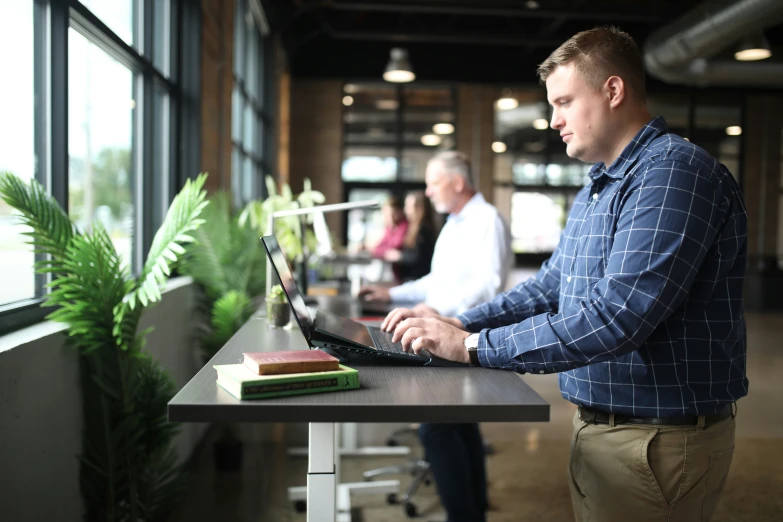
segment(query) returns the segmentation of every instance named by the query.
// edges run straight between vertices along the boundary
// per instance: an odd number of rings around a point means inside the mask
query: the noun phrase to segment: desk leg
[[[351,522],[350,500],[352,494],[399,494],[399,480],[393,480],[339,484],[340,470],[339,453],[337,449],[337,440],[334,423],[309,423],[309,453],[307,487],[288,487],[288,499],[295,503],[307,500],[307,522]]]
[[[339,427],[341,439],[341,444],[338,451],[340,456],[356,457],[367,456],[406,456],[410,455],[411,451],[410,447],[404,446],[372,446],[358,447],[358,427],[357,423],[340,423]],[[287,450],[288,456],[295,456],[304,457],[308,455],[307,447],[292,447]]]
[[[336,512],[336,458],[335,427],[334,423],[309,423],[309,456],[307,482],[307,522],[335,522]]]

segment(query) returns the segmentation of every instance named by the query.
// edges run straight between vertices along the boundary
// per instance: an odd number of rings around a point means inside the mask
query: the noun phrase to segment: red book
[[[302,373],[339,370],[339,359],[319,350],[293,350],[291,351],[263,352],[255,352],[243,353],[244,357],[243,364],[255,374],[262,375]]]

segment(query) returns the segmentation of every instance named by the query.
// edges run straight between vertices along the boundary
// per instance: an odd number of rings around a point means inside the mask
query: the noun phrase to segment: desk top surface
[[[549,404],[534,391],[515,373],[503,370],[480,368],[437,368],[390,366],[353,366],[359,370],[360,389],[356,390],[258,400],[240,401],[218,386],[213,365],[242,362],[242,352],[308,349],[308,344],[298,329],[274,329],[269,327],[264,317],[254,315],[240,330],[179,392],[170,402],[168,408],[169,420],[180,422],[537,422],[549,420]]]

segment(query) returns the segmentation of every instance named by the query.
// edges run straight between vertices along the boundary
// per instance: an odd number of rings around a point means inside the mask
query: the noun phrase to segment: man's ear
[[[454,181],[454,187],[456,192],[461,194],[464,190],[466,185],[465,180],[462,176],[455,176]]]
[[[604,85],[604,91],[608,99],[610,108],[615,109],[623,102],[626,96],[626,87],[623,79],[618,76],[610,76],[606,81]]]

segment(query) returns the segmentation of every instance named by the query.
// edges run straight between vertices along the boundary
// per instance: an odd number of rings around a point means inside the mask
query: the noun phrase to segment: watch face
[[[475,333],[477,334],[472,334],[465,339],[465,345],[468,350],[473,350],[477,349],[478,342],[479,338],[479,334]]]

